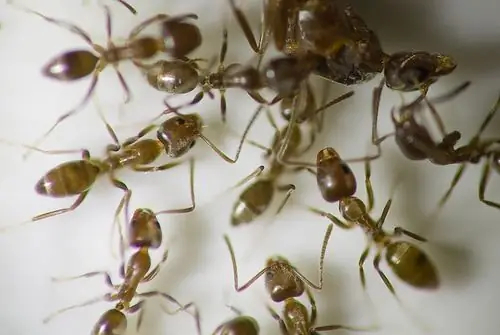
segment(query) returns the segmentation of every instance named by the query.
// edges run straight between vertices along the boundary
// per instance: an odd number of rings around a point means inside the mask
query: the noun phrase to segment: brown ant
[[[127,323],[126,317],[123,312],[131,314],[140,311],[137,326],[138,330],[142,321],[144,299],[134,304],[130,304],[135,297],[147,298],[157,296],[161,297],[179,306],[179,310],[167,314],[173,314],[185,310],[190,307],[194,307],[197,326],[199,329],[199,320],[196,306],[192,303],[182,305],[174,298],[168,294],[157,291],[153,291],[142,293],[136,293],[139,284],[151,281],[159,273],[161,265],[167,260],[168,251],[165,252],[161,261],[155,268],[151,269],[151,259],[148,250],[159,248],[162,242],[162,232],[156,215],[163,214],[186,213],[195,210],[194,181],[194,159],[190,160],[190,180],[191,206],[186,208],[160,211],[155,213],[148,209],[142,208],[135,211],[128,230],[129,247],[138,249],[129,259],[127,266],[123,263],[120,269],[120,274],[123,279],[123,284],[115,285],[112,281],[111,276],[108,272],[96,271],[73,277],[54,279],[62,281],[99,276],[104,276],[106,284],[117,292],[107,294],[101,297],[92,299],[86,302],[59,310],[45,319],[45,323],[50,321],[54,317],[69,310],[89,305],[101,301],[117,302],[115,308],[109,310],[102,315],[95,325],[92,334],[125,334]]]
[[[389,137],[394,136],[396,143],[405,157],[411,160],[420,160],[431,159],[432,152],[431,148],[444,154],[450,144],[453,146],[460,137],[460,133],[456,131],[446,133],[444,125],[441,118],[435,109],[433,104],[446,101],[458,95],[470,85],[469,80],[448,92],[440,96],[430,99],[420,96],[414,101],[408,104],[392,108],[391,113],[391,120],[394,125],[395,131],[380,137],[377,130],[378,116],[382,90],[383,90],[383,82],[373,90],[372,111],[372,144],[378,146]],[[426,126],[418,122],[416,118],[423,106],[422,100],[428,105],[443,138],[439,144],[435,142]]]
[[[326,218],[341,228],[349,229],[359,225],[370,239],[359,260],[359,270],[362,287],[366,287],[363,265],[373,244],[377,245],[377,252],[373,260],[373,264],[379,275],[390,292],[395,295],[395,291],[391,283],[379,266],[382,257],[382,253],[385,249],[385,258],[390,268],[402,281],[416,288],[429,289],[436,289],[439,285],[439,278],[435,266],[424,252],[416,245],[408,241],[395,240],[395,238],[405,235],[419,241],[425,242],[426,239],[401,227],[395,227],[393,233],[386,233],[382,228],[391,205],[392,197],[387,201],[379,219],[373,219],[370,215],[374,205],[374,195],[370,179],[371,173],[369,161],[365,161],[365,184],[368,200],[367,206],[362,200],[352,195],[356,192],[355,178],[347,165],[333,148],[327,147],[319,152],[317,156],[317,166],[318,186],[325,200],[331,202],[339,201],[339,209],[345,221],[343,221],[332,214],[312,207],[309,210]]]
[[[250,140],[249,143],[267,151],[265,157],[269,160],[270,168],[266,174],[260,177],[243,191],[234,205],[231,215],[231,224],[235,226],[251,222],[266,211],[273,198],[275,190],[286,193],[276,213],[280,213],[282,209],[295,189],[295,185],[291,184],[283,185],[276,185],[277,181],[286,170],[286,167],[277,160],[275,155],[282,144],[282,140],[287,130],[287,126],[280,130],[271,114],[266,108],[267,119],[276,132],[270,149]],[[311,148],[314,143],[316,129],[311,127],[310,138],[310,142],[304,149],[300,150],[299,149],[303,136],[299,124],[306,120],[312,120],[317,113],[352,96],[355,92],[351,91],[317,108],[313,93],[311,88],[308,84],[303,91],[304,97],[303,109],[298,112],[298,119],[293,130],[291,139],[286,151],[285,158],[289,163],[288,159],[299,156]],[[281,114],[284,119],[288,119],[291,113],[290,108],[294,108],[292,99],[283,99],[281,106]]]
[[[166,53],[174,57],[183,57],[198,47],[201,43],[201,35],[199,29],[193,24],[184,21],[188,19],[198,19],[196,14],[187,14],[171,17],[164,14],[155,15],[136,26],[130,33],[125,44],[118,46],[111,41],[112,30],[111,25],[111,15],[109,7],[104,6],[106,21],[107,47],[104,47],[94,43],[90,36],[81,28],[69,22],[48,17],[38,12],[28,9],[22,10],[36,15],[51,23],[61,27],[75,34],[85,41],[92,49],[94,53],[81,49],[63,52],[48,63],[42,70],[44,76],[61,81],[74,81],[89,76],[93,76],[86,94],[80,103],[70,111],[59,117],[55,123],[40,139],[35,142],[35,146],[51,133],[57,126],[67,118],[75,114],[87,104],[97,84],[100,73],[109,65],[113,67],[126,94],[125,103],[131,100],[131,94],[128,85],[118,68],[118,64],[125,60],[131,60],[137,67],[144,67],[141,61],[149,59],[161,52]],[[161,36],[155,37],[150,36],[138,37],[141,32],[147,27],[158,22],[162,24],[162,31]]]
[[[195,104],[202,100],[206,93],[212,100],[214,97],[212,90],[217,89],[220,93],[220,108],[223,122],[225,122],[227,109],[225,93],[227,88],[239,88],[243,89],[257,102],[263,104],[267,102],[256,90],[264,87],[261,78],[261,74],[254,68],[235,63],[225,66],[224,63],[227,52],[228,40],[227,42],[228,34],[227,30],[224,26],[223,31],[223,40],[219,56],[219,63],[217,71],[212,73],[208,70],[201,71],[197,64],[201,59],[194,59],[160,60],[150,66],[145,67],[145,73],[148,83],[157,90],[164,91],[173,94],[183,94],[193,91],[196,87],[200,86],[201,90],[193,99],[192,104]]]
[[[323,286],[323,266],[324,258],[333,227],[333,224],[330,224],[325,233],[321,250],[319,269],[319,284],[313,283],[297,270],[286,258],[279,256],[272,257],[267,260],[266,267],[261,270],[243,285],[239,287],[238,280],[238,270],[233,248],[229,238],[225,233],[224,239],[229,251],[233,268],[234,289],[238,292],[243,291],[249,287],[262,276],[265,275],[265,286],[271,298],[274,302],[281,302],[288,298],[301,296],[307,288],[306,285],[315,289],[321,290]]]
[[[71,206],[51,211],[37,215],[22,224],[34,222],[73,211],[80,206],[99,177],[106,174],[114,186],[125,192],[118,209],[122,207],[130,191],[126,184],[115,177],[115,172],[121,168],[128,167],[137,172],[148,172],[168,170],[182,163],[180,162],[172,162],[157,166],[150,166],[166,149],[169,153],[170,147],[166,147],[162,141],[151,139],[141,139],[144,134],[130,138],[120,144],[114,130],[105,120],[102,114],[98,108],[101,119],[105,124],[108,132],[115,142],[106,148],[107,154],[103,159],[92,158],[88,149],[75,150],[45,150],[31,146],[20,144],[14,144],[46,154],[63,154],[81,152],[82,159],[69,161],[62,163],[45,173],[35,185],[35,190],[38,194],[55,198],[78,196]],[[0,228],[0,230],[7,230],[19,226],[19,223],[14,225]],[[182,125],[178,125],[178,131],[181,132]]]
[[[203,121],[200,115],[195,113],[185,114],[178,113],[178,110],[184,107],[192,105],[192,102],[176,107],[170,106],[166,100],[164,102],[167,109],[158,116],[153,119],[153,121],[165,114],[172,113],[176,114],[176,116],[171,117],[159,125],[157,124],[151,124],[140,131],[134,139],[140,138],[157,128],[157,139],[163,145],[167,155],[172,158],[176,158],[180,157],[189,151],[195,145],[198,138],[202,139],[212,150],[224,160],[229,163],[236,163],[238,159],[247,135],[260,113],[263,107],[262,105],[258,106],[245,129],[242,136],[234,159],[229,157],[202,133],[202,129],[204,128]]]
[[[301,302],[294,298],[288,298],[284,300],[283,315],[283,319],[268,305],[268,310],[274,319],[279,322],[281,335],[315,335],[320,332],[340,329],[358,331],[362,331],[363,329],[339,325],[335,325],[315,326],[317,319],[317,309],[315,300],[311,292],[307,289],[306,293],[311,307],[310,315],[305,307]]]

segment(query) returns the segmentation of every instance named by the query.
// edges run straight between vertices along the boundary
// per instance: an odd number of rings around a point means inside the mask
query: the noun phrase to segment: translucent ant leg
[[[127,221],[128,222],[129,205],[132,192],[125,183],[115,178],[112,170],[109,174],[110,181],[113,186],[123,191],[124,193],[115,211],[114,219],[112,228],[111,241],[114,239],[114,235],[115,227],[118,227],[120,246],[120,256],[123,261],[124,259],[124,251],[126,243],[121,223],[119,221],[119,216],[120,212],[124,211],[124,214]]]
[[[343,229],[350,229],[356,226],[356,224],[352,222],[344,221],[338,218],[334,215],[330,213],[321,210],[313,207],[308,207],[308,210],[315,214],[319,215],[326,218],[327,219],[337,226]]]
[[[394,229],[393,236],[398,236],[405,235],[419,241],[423,242],[427,242],[427,239],[419,235],[405,229],[401,227],[395,227]]]
[[[123,0],[115,0],[118,1],[120,3],[132,13],[132,14],[137,15],[137,10],[125,1]]]
[[[162,258],[155,268],[152,269],[149,273],[150,274],[145,275],[141,281],[143,283],[148,282],[155,278],[159,272],[161,268],[162,265],[167,261],[169,252],[170,251],[166,250],[165,251]]]
[[[487,205],[495,208],[500,209],[500,204],[489,200],[485,199],[485,195],[486,187],[488,183],[491,172],[491,161],[486,160],[483,167],[479,186],[479,200]]]
[[[43,323],[46,324],[53,320],[56,317],[68,311],[79,308],[91,305],[101,301],[111,301],[111,295],[109,294],[105,294],[105,295],[93,298],[86,301],[82,303],[63,308],[51,314],[45,318],[44,317]]]
[[[282,185],[277,187],[277,190],[280,192],[285,192],[285,194],[284,198],[281,203],[276,212],[276,215],[278,215],[282,210],[286,204],[289,199],[291,195],[296,189],[295,185],[291,184],[287,184],[289,185]]]
[[[370,162],[366,160],[365,165],[365,186],[367,194],[368,201],[367,212],[369,213],[373,210],[375,199],[373,189],[371,182],[371,171]]]
[[[392,202],[392,198],[391,198],[389,199],[388,199],[385,205],[381,215],[379,219],[377,220],[376,227],[377,229],[381,229],[384,223],[391,206]]]
[[[268,305],[267,308],[269,312],[274,319],[279,322],[280,330],[281,334],[283,335],[287,335],[289,334],[286,324],[282,318],[275,312],[273,308]]]
[[[371,247],[371,242],[368,242],[359,259],[358,263],[360,280],[363,289],[366,290],[366,279],[364,269],[364,264],[370,251]]]
[[[467,165],[466,163],[462,163],[457,170],[453,178],[449,188],[439,201],[438,205],[438,209],[442,208],[449,198],[452,192],[458,183],[464,172]]]
[[[91,278],[99,276],[104,276],[105,284],[111,288],[115,289],[121,285],[115,285],[112,280],[110,273],[106,271],[94,271],[92,272],[91,272],[75,276],[63,277],[53,277],[50,279],[54,282],[61,282],[70,281],[83,278]]]
[[[256,120],[261,111],[263,107],[262,105],[257,108],[252,117],[250,121],[245,129],[240,141],[236,154],[234,159],[229,157],[223,152],[214,144],[206,137],[200,133],[199,136],[209,147],[223,159],[227,162],[232,164],[236,163],[239,158],[240,153],[244,142],[247,136],[249,131]]]
[[[167,163],[162,165],[156,166],[133,166],[130,168],[134,171],[139,172],[152,172],[163,171],[177,166],[183,163],[184,162],[173,162],[171,163]]]
[[[166,214],[177,214],[188,213],[194,211],[196,207],[195,193],[194,188],[194,176],[195,166],[194,159],[190,159],[190,190],[191,206],[190,206],[186,208],[177,209],[163,210],[155,213],[155,215]]]
[[[386,286],[393,295],[399,300],[397,297],[395,290],[393,286],[387,277],[384,273],[380,268],[381,255],[381,251],[378,251],[373,261],[373,265],[381,278]]]
[[[131,40],[135,38],[139,33],[147,27],[155,23],[167,20],[169,16],[165,14],[158,14],[142,22],[138,25],[130,32],[129,37],[128,39]]]

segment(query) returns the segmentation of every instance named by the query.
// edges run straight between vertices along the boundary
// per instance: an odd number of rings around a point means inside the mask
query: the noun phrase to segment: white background
[[[326,259],[325,288],[316,295],[319,311],[318,325],[335,324],[365,326],[375,322],[381,328],[373,334],[496,334],[500,325],[497,312],[500,307],[498,257],[500,250],[500,223],[498,211],[479,202],[477,192],[481,166],[470,166],[445,209],[431,220],[431,213],[448,185],[457,167],[439,167],[405,160],[390,139],[384,146],[384,157],[373,165],[373,182],[376,198],[374,214],[377,218],[399,177],[386,229],[400,225],[430,239],[423,247],[438,267],[443,286],[433,292],[421,292],[401,283],[384,265],[405,309],[389,293],[371,265],[371,257],[365,266],[372,307],[362,292],[358,278],[357,260],[365,244],[361,230],[343,231],[335,228]],[[230,233],[244,280],[262,268],[266,258],[276,253],[286,256],[307,276],[316,282],[319,247],[328,221],[304,211],[304,203],[337,213],[337,206],[322,202],[313,179],[309,174],[285,176],[283,183],[296,183],[297,190],[283,213],[273,220],[273,211],[254,224],[236,229],[229,228],[229,213],[240,190],[227,192],[227,188],[262,163],[261,151],[246,144],[239,163],[231,165],[218,158],[201,140],[191,152],[196,159],[195,189],[199,206],[194,214],[160,217],[170,258],[157,278],[141,290],[157,289],[168,292],[182,302],[195,301],[201,310],[203,333],[209,333],[220,323],[234,316],[224,305],[230,304],[259,319],[262,334],[278,333],[278,327],[265,308],[267,299],[262,280],[242,294],[233,291],[230,260],[221,235]],[[76,212],[35,223],[0,236],[0,296],[0,329],[3,334],[88,334],[99,316],[114,305],[104,302],[69,312],[43,326],[42,319],[53,311],[108,292],[101,279],[85,279],[64,283],[52,283],[49,277],[74,275],[95,270],[109,270],[117,277],[118,262],[110,252],[110,233],[114,210],[122,194],[103,178]],[[456,71],[431,88],[432,96],[468,79],[474,84],[455,100],[437,106],[448,128],[462,131],[464,144],[473,134],[499,94],[500,29],[498,1],[465,2],[447,1],[399,1],[381,0],[367,5],[355,0],[354,5],[380,37],[387,52],[417,49],[453,54],[459,65]],[[34,16],[4,5],[0,11],[1,76],[0,137],[31,144],[63,113],[74,106],[85,93],[89,79],[66,85],[43,77],[40,70],[52,57],[68,49],[87,48],[79,38]],[[192,56],[210,58],[219,52],[222,18],[228,23],[230,38],[228,61],[250,62],[252,54],[224,1],[132,1],[139,13],[136,18],[111,0],[114,38],[122,42],[134,25],[161,11],[169,15],[197,12],[205,43]],[[1,145],[0,150],[0,208],[2,226],[21,222],[39,213],[69,205],[73,199],[49,199],[36,194],[32,186],[49,169],[66,160],[78,159],[77,155],[34,155],[22,162],[22,148]],[[163,95],[148,87],[135,67],[125,63],[120,67],[133,92],[132,102],[122,107],[123,92],[112,69],[103,71],[97,90],[100,105],[121,139],[131,136],[162,110]],[[356,88],[355,97],[331,110],[326,119],[325,132],[305,159],[312,162],[318,149],[332,145],[346,158],[362,156],[369,150],[371,91],[380,78]],[[181,207],[189,205],[188,165],[157,174],[118,173],[134,192],[131,208],[148,207],[157,210]],[[227,132],[241,133],[255,105],[244,93],[228,90],[228,126],[221,127],[218,100],[208,100],[188,110],[202,115],[206,123],[206,135],[230,155],[234,155],[238,140]],[[61,125],[42,146],[47,149],[87,148],[98,157],[110,140],[92,105]],[[103,12],[96,0],[84,6],[78,1],[24,1],[19,4],[81,25],[100,45],[105,43]],[[161,312],[157,298],[148,302],[143,334],[195,334],[194,322],[186,313],[170,317]],[[389,107],[401,102],[398,95],[385,89],[381,106],[380,133],[390,132]],[[249,137],[268,144],[273,131],[261,117]],[[500,202],[500,181],[493,174],[486,196]],[[243,6],[257,29],[259,1]],[[498,134],[500,118],[495,118],[487,133]],[[359,179],[363,180],[363,168],[360,164],[351,166]],[[348,89],[332,84],[332,94],[339,95]],[[136,318],[131,316],[128,333],[134,334]],[[359,198],[366,198],[360,181]],[[189,101],[190,94],[176,101]]]

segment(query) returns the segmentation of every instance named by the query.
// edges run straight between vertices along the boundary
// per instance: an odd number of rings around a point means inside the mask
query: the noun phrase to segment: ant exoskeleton
[[[212,73],[208,70],[201,70],[197,64],[201,59],[193,59],[161,60],[149,66],[145,67],[144,71],[149,84],[156,89],[162,91],[173,94],[184,94],[192,91],[197,87],[201,88],[200,92],[196,94],[191,104],[195,104],[202,100],[205,94],[214,99],[213,89],[220,91],[220,108],[223,122],[225,122],[227,109],[225,93],[227,88],[240,88],[245,90],[253,100],[263,105],[268,102],[255,91],[264,87],[262,80],[261,75],[256,69],[236,63],[225,66],[224,63],[226,57],[228,44],[227,40],[228,36],[227,30],[224,26],[223,31],[223,39],[221,49],[219,55],[219,63],[217,71]]]
[[[216,328],[212,333],[212,335],[259,335],[260,331],[259,325],[256,319],[252,317],[247,315],[243,315],[241,311],[232,306],[228,306],[237,316],[229,320],[224,322],[218,326]]]
[[[243,191],[234,205],[231,215],[231,224],[235,226],[251,222],[266,211],[273,199],[275,190],[286,193],[277,211],[278,214],[285,205],[295,188],[294,184],[280,185],[276,185],[278,180],[286,171],[286,167],[276,159],[276,154],[282,144],[283,138],[287,130],[287,126],[280,130],[270,112],[266,109],[267,118],[271,126],[274,128],[275,132],[272,144],[270,149],[250,140],[249,143],[267,151],[265,156],[269,161],[270,168],[266,174],[260,177]],[[305,94],[303,98],[304,103],[301,110],[298,111],[297,122],[294,127],[290,142],[285,155],[286,163],[290,158],[299,156],[311,148],[315,140],[316,129],[311,126],[310,133],[310,142],[304,149],[300,149],[303,135],[299,124],[306,120],[313,120],[317,113],[352,96],[355,92],[351,91],[329,102],[318,108],[312,90],[308,84],[301,93]],[[288,120],[291,113],[290,108],[294,107],[291,99],[283,99],[281,106],[281,114],[284,119]]]
[[[144,309],[143,310],[144,299],[134,304],[130,304],[135,297],[148,298],[155,296],[161,297],[179,306],[175,312],[169,312],[162,306],[169,315],[185,310],[190,307],[194,307],[196,323],[199,329],[199,321],[197,307],[192,303],[182,305],[170,295],[159,291],[153,291],[142,293],[137,293],[138,286],[142,283],[148,282],[155,278],[159,272],[162,264],[167,260],[168,250],[164,252],[163,258],[157,266],[151,269],[151,259],[149,253],[150,249],[158,249],[162,242],[162,232],[156,215],[163,214],[186,213],[195,210],[194,179],[194,160],[190,159],[190,184],[191,206],[186,208],[166,210],[155,213],[148,209],[141,208],[135,211],[128,229],[128,239],[130,247],[139,249],[129,258],[127,265],[123,263],[120,269],[120,274],[123,279],[123,284],[115,285],[112,281],[111,276],[108,272],[96,271],[73,277],[54,279],[58,281],[63,281],[100,276],[104,276],[106,284],[117,292],[107,294],[80,304],[64,308],[47,317],[44,322],[49,322],[54,317],[66,311],[92,304],[102,300],[112,302],[116,301],[116,306],[103,314],[95,325],[92,334],[124,334],[127,326],[127,319],[123,312],[131,314],[140,311],[137,323],[138,330],[142,322]]]
[[[283,301],[284,305],[282,313],[284,318],[282,318],[269,306],[267,307],[273,318],[279,322],[281,335],[315,335],[320,332],[340,329],[358,331],[363,331],[364,329],[340,325],[332,325],[316,326],[317,316],[317,308],[315,300],[311,292],[307,289],[306,293],[311,307],[310,315],[305,307],[301,302],[294,298],[288,298]]]
[[[382,252],[385,251],[385,259],[391,269],[402,281],[416,288],[429,289],[435,289],[439,287],[439,278],[435,266],[424,252],[416,245],[408,241],[394,240],[403,235],[425,243],[426,239],[401,227],[395,227],[393,233],[387,233],[382,228],[391,205],[392,197],[387,201],[379,219],[373,219],[370,215],[374,205],[374,195],[370,179],[371,171],[369,161],[365,161],[365,184],[368,200],[367,205],[361,200],[353,195],[356,190],[356,181],[351,170],[332,147],[328,147],[319,151],[317,158],[317,166],[318,186],[325,200],[329,202],[339,202],[339,209],[345,222],[330,213],[311,207],[311,211],[324,217],[341,228],[349,229],[359,225],[370,239],[359,260],[359,270],[362,287],[366,287],[363,265],[373,244],[377,244],[377,252],[373,260],[373,264],[379,275],[390,292],[395,295],[395,289],[381,269],[379,265],[382,258]]]
[[[301,296],[309,286],[320,291],[323,286],[323,264],[326,251],[333,227],[333,224],[330,224],[325,233],[321,250],[319,269],[319,284],[313,283],[297,270],[286,258],[279,256],[275,256],[268,259],[265,267],[244,284],[240,286],[238,282],[238,270],[233,248],[229,238],[225,233],[224,239],[229,251],[233,268],[234,289],[238,292],[243,291],[249,287],[262,276],[265,275],[265,286],[271,298],[274,302],[281,302],[288,298]]]
[[[98,108],[99,114],[114,142],[106,147],[107,155],[101,159],[91,157],[88,149],[75,150],[46,150],[22,144],[14,144],[46,154],[64,154],[78,152],[82,154],[82,159],[69,161],[62,163],[45,173],[35,185],[35,190],[38,194],[55,198],[78,196],[71,206],[51,211],[37,215],[22,224],[34,222],[73,211],[81,205],[97,180],[101,176],[107,174],[113,186],[118,188],[125,192],[117,210],[121,209],[130,191],[126,184],[115,177],[115,172],[120,169],[126,167],[138,172],[148,172],[168,170],[182,163],[180,162],[172,162],[156,166],[150,166],[165,150],[169,150],[160,140],[150,139],[140,139],[144,135],[130,138],[120,144],[114,130],[107,122]],[[21,225],[16,224],[11,226],[1,227],[0,231],[10,229]]]
[[[118,64],[125,60],[130,60],[137,66],[141,68],[145,66],[141,61],[149,59],[161,52],[166,53],[176,58],[185,56],[201,44],[201,33],[196,25],[184,21],[188,19],[197,19],[197,14],[185,14],[171,17],[165,14],[158,14],[142,22],[131,31],[124,45],[117,45],[111,41],[112,30],[111,25],[111,15],[109,7],[104,6],[106,18],[106,25],[107,43],[106,47],[94,43],[90,36],[81,28],[69,22],[48,17],[38,12],[28,9],[22,10],[36,15],[75,34],[85,41],[91,48],[93,52],[81,49],[63,52],[48,63],[42,70],[44,76],[61,81],[74,81],[89,76],[93,76],[86,94],[76,107],[59,117],[53,126],[39,139],[35,142],[34,146],[38,145],[45,138],[62,122],[82,109],[88,102],[97,84],[100,73],[109,65],[113,66],[126,95],[125,103],[131,100],[131,94],[128,85],[118,68]],[[144,29],[155,23],[162,23],[162,32],[157,37],[149,36],[137,37]]]

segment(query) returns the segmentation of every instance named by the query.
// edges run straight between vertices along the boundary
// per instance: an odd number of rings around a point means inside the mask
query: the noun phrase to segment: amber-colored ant
[[[55,198],[78,196],[71,206],[51,211],[34,216],[31,220],[24,222],[23,224],[34,222],[58,215],[73,211],[80,206],[99,177],[106,174],[113,185],[125,192],[118,209],[122,206],[130,191],[126,184],[115,177],[115,172],[120,169],[126,167],[138,172],[148,172],[168,170],[182,163],[180,162],[172,162],[157,166],[150,166],[165,150],[170,151],[160,140],[148,139],[141,139],[142,136],[132,137],[120,144],[113,129],[105,120],[102,114],[98,108],[101,119],[105,124],[108,132],[115,142],[106,148],[107,154],[103,159],[92,158],[88,149],[74,150],[45,150],[22,144],[14,144],[46,154],[64,154],[78,152],[82,154],[82,159],[62,163],[45,173],[35,185],[35,190],[38,194]],[[19,223],[14,225],[0,228],[0,230],[6,230],[19,226]],[[182,128],[181,124],[176,128]]]
[[[251,222],[266,211],[273,198],[275,190],[286,193],[276,213],[280,213],[282,209],[295,189],[295,185],[291,184],[283,185],[276,185],[278,180],[287,168],[276,159],[276,154],[282,144],[283,138],[287,130],[287,126],[280,130],[271,114],[266,108],[267,118],[271,126],[275,129],[275,133],[271,147],[272,148],[268,148],[250,140],[249,143],[267,151],[266,158],[268,158],[270,167],[267,173],[259,178],[242,192],[233,207],[231,215],[231,224],[235,226]],[[294,127],[291,139],[285,155],[286,162],[290,163],[290,158],[299,156],[312,147],[315,140],[316,129],[311,127],[310,138],[310,142],[304,149],[300,149],[303,135],[299,124],[306,120],[313,120],[317,113],[352,96],[355,92],[351,91],[325,104],[318,108],[311,89],[308,84],[303,91],[303,107],[298,113],[297,122]],[[281,106],[281,114],[283,118],[289,119],[293,105],[292,99],[283,99]],[[293,164],[299,164],[297,161]]]
[[[275,302],[280,302],[288,298],[301,296],[305,290],[309,290],[306,286],[321,290],[323,286],[323,268],[324,258],[333,227],[333,224],[330,224],[325,233],[321,250],[319,269],[319,284],[313,283],[297,270],[286,258],[279,256],[272,257],[267,260],[267,265],[243,285],[239,286],[238,279],[238,270],[233,248],[228,236],[224,234],[224,239],[229,251],[233,268],[234,289],[238,292],[243,291],[249,287],[262,276],[265,275],[265,282],[266,288],[271,298]]]
[[[217,71],[212,73],[208,70],[201,71],[197,64],[202,59],[168,60],[160,60],[150,66],[145,67],[145,74],[148,81],[151,86],[158,90],[167,92],[173,94],[184,94],[192,91],[200,85],[201,89],[193,99],[192,104],[195,104],[202,100],[206,93],[212,100],[214,97],[212,90],[217,89],[220,93],[220,108],[223,122],[225,122],[227,109],[225,93],[227,88],[239,88],[243,89],[257,102],[261,104],[267,103],[265,99],[256,91],[264,86],[260,73],[254,68],[235,63],[225,66],[224,63],[227,51],[227,41],[228,35],[227,30],[224,26],[223,31],[223,40],[219,56],[219,63]]]
[[[212,333],[212,335],[259,335],[260,329],[258,322],[252,317],[247,315],[243,315],[241,311],[232,306],[228,306],[237,316],[219,325]]]
[[[341,228],[349,229],[359,225],[370,239],[359,260],[359,270],[362,287],[366,286],[365,276],[363,266],[373,243],[377,245],[377,252],[373,260],[373,264],[379,275],[391,293],[395,295],[395,291],[391,283],[379,266],[382,257],[382,253],[385,249],[385,258],[390,268],[402,281],[416,288],[429,289],[436,289],[439,285],[439,278],[435,266],[424,252],[416,245],[410,242],[397,240],[395,238],[405,235],[419,241],[426,242],[424,238],[401,227],[395,227],[393,233],[386,233],[382,228],[391,205],[392,198],[387,201],[379,219],[374,219],[369,215],[374,205],[374,195],[370,179],[371,173],[369,161],[365,161],[365,184],[368,200],[367,206],[362,200],[352,195],[356,192],[356,181],[352,171],[333,148],[327,147],[319,152],[317,156],[317,184],[325,200],[329,202],[339,202],[339,209],[345,221],[343,221],[332,214],[312,207],[309,208],[312,212],[323,216]]]
[[[282,313],[284,318],[282,318],[268,305],[268,310],[274,319],[279,322],[281,335],[315,335],[319,332],[342,329],[346,330],[363,331],[364,329],[340,325],[332,325],[316,326],[317,316],[317,309],[315,300],[311,292],[307,289],[306,293],[311,306],[311,312],[309,314],[305,306],[301,302],[294,298],[288,298],[283,301],[284,305]]]
[[[162,264],[168,259],[168,249],[164,254],[162,259],[156,267],[151,270],[151,259],[148,250],[159,248],[162,242],[162,232],[156,215],[163,214],[186,213],[195,210],[194,179],[194,159],[190,160],[190,180],[191,206],[186,208],[160,211],[155,213],[148,209],[141,208],[135,211],[128,229],[129,246],[138,249],[129,259],[127,266],[123,263],[120,269],[120,274],[123,279],[123,284],[115,285],[112,281],[111,276],[108,272],[96,271],[73,277],[55,279],[61,281],[100,276],[104,276],[106,284],[116,291],[80,304],[64,308],[47,317],[44,322],[48,322],[54,317],[66,311],[85,306],[104,300],[110,302],[117,301],[116,306],[103,314],[94,326],[93,334],[125,334],[127,320],[123,312],[131,314],[140,311],[137,324],[137,329],[142,324],[144,299],[134,304],[130,304],[135,297],[147,298],[157,296],[161,297],[179,306],[175,312],[166,312],[170,314],[185,310],[190,307],[194,307],[197,326],[199,329],[199,320],[196,306],[192,303],[182,305],[170,295],[159,291],[153,291],[142,293],[137,293],[138,286],[142,283],[148,282],[155,278],[159,272]]]
[[[184,21],[188,19],[197,19],[197,14],[187,14],[171,17],[164,14],[155,15],[136,26],[130,33],[125,44],[118,46],[111,41],[112,30],[111,25],[111,15],[109,7],[104,6],[106,18],[106,25],[107,43],[106,47],[94,43],[90,36],[81,28],[69,22],[48,17],[38,12],[28,9],[22,10],[36,15],[79,36],[88,44],[97,55],[87,50],[82,49],[64,52],[49,62],[42,70],[44,76],[61,81],[74,81],[91,75],[92,79],[86,94],[80,103],[70,111],[59,117],[55,123],[40,139],[35,142],[35,146],[45,138],[62,122],[82,109],[88,102],[97,84],[100,73],[109,65],[113,66],[120,82],[126,94],[126,102],[130,101],[131,95],[130,90],[123,76],[118,68],[118,64],[125,60],[131,60],[136,66],[141,67],[146,66],[140,61],[149,59],[161,52],[166,53],[174,57],[183,57],[198,47],[201,43],[201,34],[199,30],[194,24]],[[144,29],[155,23],[162,23],[162,33],[156,37],[149,36],[137,37]]]

